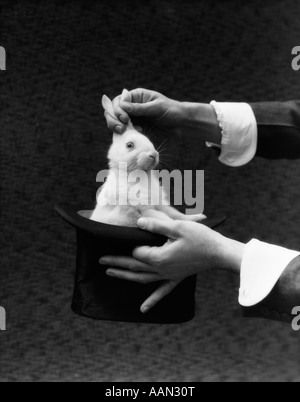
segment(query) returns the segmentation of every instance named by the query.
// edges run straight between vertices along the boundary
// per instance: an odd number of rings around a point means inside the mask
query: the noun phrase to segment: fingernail
[[[119,119],[122,123],[127,124],[128,122],[128,120],[125,116],[121,115],[120,114]]]
[[[145,229],[147,226],[148,220],[145,218],[140,218],[137,223],[138,223],[138,226],[143,229]]]
[[[148,312],[149,311],[149,307],[145,306],[144,305],[141,309],[141,312],[144,314]]]
[[[108,260],[105,258],[101,258],[99,261],[101,265],[104,265],[108,263]]]
[[[115,132],[118,134],[123,134],[123,127],[121,126],[116,126],[115,128]]]
[[[127,112],[129,112],[129,113],[133,111],[133,107],[130,103],[126,102],[122,102],[120,105],[122,109],[123,109]]]
[[[109,271],[106,271],[107,276],[114,277],[114,273],[113,272],[108,270]]]

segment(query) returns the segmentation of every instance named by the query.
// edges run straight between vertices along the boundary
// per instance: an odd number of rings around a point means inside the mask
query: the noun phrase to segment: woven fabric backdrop
[[[76,201],[83,207],[94,199],[96,190],[95,175],[106,166],[106,155],[111,139],[107,130],[100,105],[100,97],[104,92],[113,98],[124,88],[144,87],[156,90],[176,99],[205,102],[215,99],[221,101],[251,101],[296,99],[300,96],[300,74],[291,69],[291,49],[300,42],[299,0],[205,1],[134,1],[33,1],[29,2],[1,0],[0,44],[7,50],[7,71],[0,71],[0,119],[1,229],[0,304],[7,309],[7,332],[0,332],[0,381],[119,381],[300,381],[299,336],[286,324],[241,318],[237,299],[239,282],[237,277],[225,272],[208,272],[199,276],[197,291],[197,316],[191,323],[167,326],[97,322],[78,317],[70,311],[75,261],[75,233],[55,215],[55,202]],[[300,183],[300,162],[256,160],[244,168],[232,169],[220,165],[215,156],[193,137],[170,140],[168,147],[172,168],[206,170],[206,214],[211,215],[227,214],[230,218],[222,232],[244,242],[253,237],[299,249]],[[162,138],[154,133],[153,140],[158,146]]]

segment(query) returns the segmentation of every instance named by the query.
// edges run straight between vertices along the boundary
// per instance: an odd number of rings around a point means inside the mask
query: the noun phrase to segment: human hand
[[[132,281],[143,284],[162,281],[162,285],[147,299],[141,307],[141,312],[146,313],[170,293],[184,279],[205,270],[220,268],[239,271],[241,264],[244,245],[233,240],[227,238],[203,225],[194,222],[172,221],[160,221],[156,219],[143,219],[137,221],[140,229],[166,236],[169,240],[161,247],[139,247],[134,250],[133,257],[117,257],[109,256],[101,258],[100,263],[104,265],[114,267],[107,270],[107,275],[115,278]]]
[[[124,90],[122,94],[117,97],[113,100],[113,116],[105,112],[108,128],[114,133],[123,134],[130,119],[134,119],[133,122],[136,126],[141,126],[142,130],[147,134],[153,129],[157,132],[161,131],[169,136],[176,134],[182,135],[197,135],[200,140],[211,142],[215,144],[221,144],[221,131],[215,111],[212,105],[201,103],[197,103],[181,102],[172,100],[157,92],[144,89],[136,89],[130,92]]]
[[[181,103],[170,99],[163,95],[157,92],[144,89],[136,89],[130,92],[124,91],[122,95],[117,96],[113,101],[114,115],[118,118],[119,122],[106,112],[105,113],[105,117],[107,121],[108,128],[112,131],[122,135],[131,117],[142,118],[147,119],[149,127],[157,126],[167,128],[174,128],[180,126],[182,119],[182,110]]]

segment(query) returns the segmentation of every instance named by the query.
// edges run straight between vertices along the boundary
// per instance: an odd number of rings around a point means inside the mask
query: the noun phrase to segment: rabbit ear
[[[131,102],[131,96],[128,90],[126,89],[124,89],[121,96],[121,102]]]
[[[124,89],[121,96],[121,102],[132,102],[132,99],[130,93],[127,89]],[[127,128],[130,129],[134,129],[134,127],[132,123],[131,118],[127,124]]]
[[[114,119],[118,121],[118,120],[114,113],[112,101],[105,95],[102,98],[102,105],[105,111]]]
[[[115,143],[120,140],[121,136],[121,135],[114,133],[113,134],[113,142]]]

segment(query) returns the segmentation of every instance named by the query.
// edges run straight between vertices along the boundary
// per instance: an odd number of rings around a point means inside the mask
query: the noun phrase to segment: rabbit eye
[[[126,144],[126,148],[129,150],[133,150],[135,147],[134,143],[133,142],[129,142]]]

